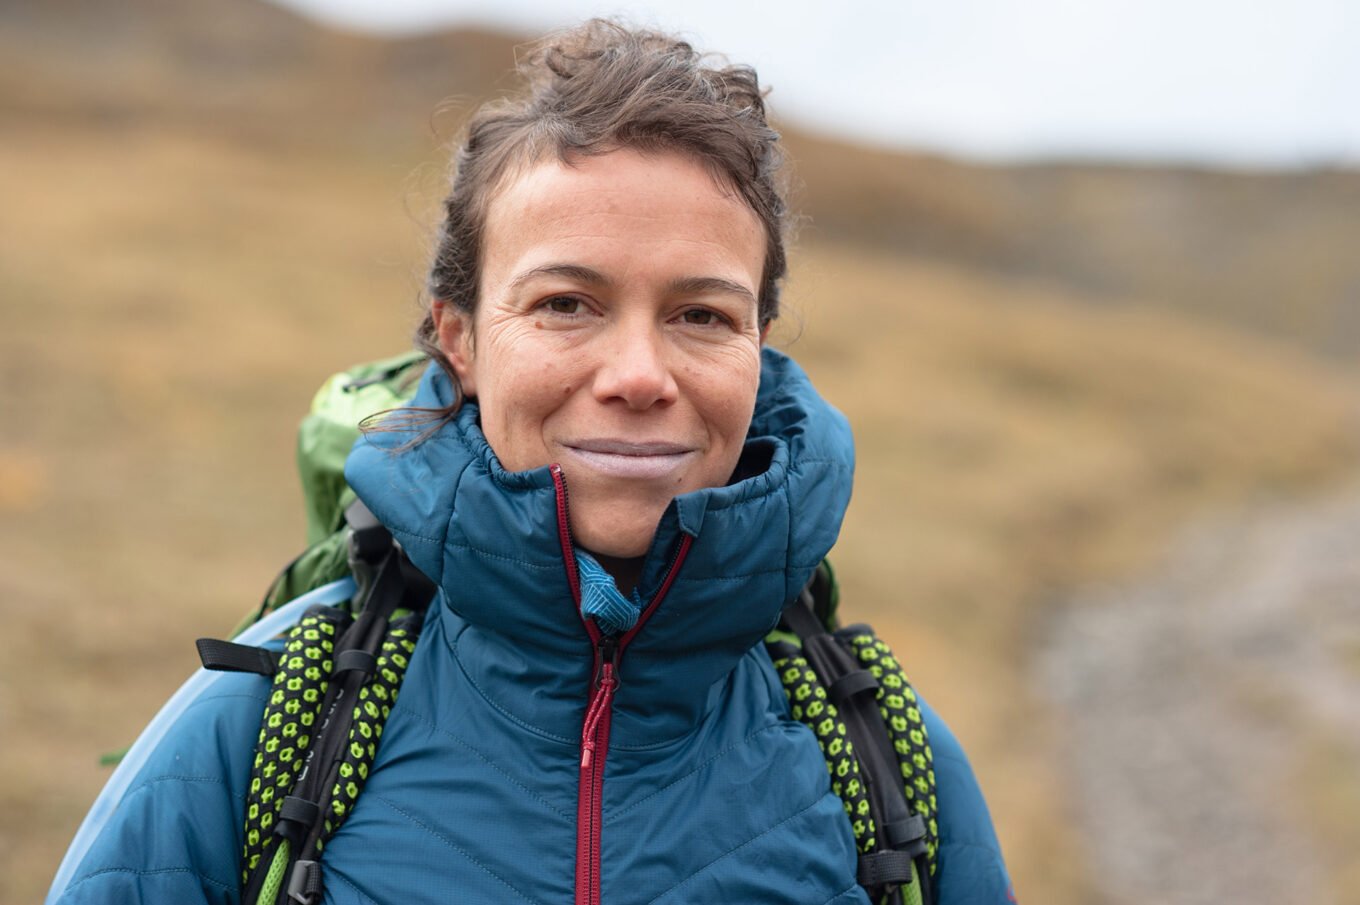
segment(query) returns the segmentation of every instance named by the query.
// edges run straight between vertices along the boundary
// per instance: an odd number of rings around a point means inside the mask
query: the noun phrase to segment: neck
[[[591,550],[591,554],[604,570],[612,576],[619,591],[626,596],[630,594],[640,580],[644,557],[614,557],[595,553]]]

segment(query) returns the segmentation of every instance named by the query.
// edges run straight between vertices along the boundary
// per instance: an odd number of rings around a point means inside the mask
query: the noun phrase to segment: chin
[[[641,557],[646,553],[654,537],[659,520],[665,507],[640,513],[633,506],[628,514],[610,512],[608,509],[580,512],[578,507],[571,512],[572,534],[576,544],[596,554],[612,557],[625,558]]]

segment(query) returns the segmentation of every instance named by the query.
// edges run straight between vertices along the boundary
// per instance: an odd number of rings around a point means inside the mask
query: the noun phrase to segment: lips
[[[581,439],[562,444],[569,458],[598,473],[622,479],[658,480],[673,476],[700,453],[695,447],[667,441],[638,441],[601,438]]]

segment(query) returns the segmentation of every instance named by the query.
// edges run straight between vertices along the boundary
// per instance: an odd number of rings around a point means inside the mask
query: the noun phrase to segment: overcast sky
[[[925,0],[812,2],[808,0],[661,0],[631,4],[583,0],[284,0],[285,4],[342,25],[393,31],[471,23],[508,26],[533,33],[592,15],[622,14],[631,20],[686,33],[698,46],[756,66],[773,91],[770,104],[785,118],[871,142],[938,150],[985,159],[1079,156],[1281,166],[1343,163],[1360,167],[1360,0]]]

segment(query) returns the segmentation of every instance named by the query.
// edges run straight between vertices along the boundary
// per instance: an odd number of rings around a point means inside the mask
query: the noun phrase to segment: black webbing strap
[[[784,609],[781,618],[789,627],[805,644],[810,638],[829,635],[828,627],[816,616],[809,591],[805,588],[798,597]]]
[[[345,517],[349,527],[348,560],[358,588],[353,599],[354,621],[337,640],[332,679],[321,705],[319,726],[294,792],[285,802],[276,832],[291,832],[294,825],[301,828],[293,849],[295,861],[290,871],[286,892],[287,901],[312,905],[324,895],[320,865],[317,859],[327,830],[324,810],[311,802],[330,801],[329,794],[338,778],[360,690],[374,673],[380,649],[399,608],[422,612],[434,595],[434,584],[412,567],[394,538],[362,502],[357,501],[346,509]],[[296,813],[297,821],[290,820],[290,804]]]
[[[913,857],[905,852],[889,849],[860,855],[858,859],[857,880],[859,884],[867,889],[883,887],[889,885],[898,886],[910,883],[912,878]]]
[[[273,677],[278,669],[279,653],[271,650],[218,639],[200,638],[195,643],[203,668],[220,671],[246,672]]]
[[[351,557],[369,561],[376,564],[392,549],[392,536],[362,501],[356,499],[345,511],[345,519],[349,529],[348,543]]]
[[[860,856],[858,879],[873,900],[901,901],[897,888],[912,881],[913,854],[924,851],[924,843],[910,839],[919,827],[924,838],[924,821],[913,815],[904,789],[896,752],[876,700],[878,681],[837,638],[819,616],[810,584],[782,613],[782,624],[800,637],[804,657],[827,689],[828,696],[836,705],[854,747],[877,835],[877,850]],[[930,905],[928,873],[921,884],[922,901]],[[900,847],[893,839],[900,834],[908,843]]]
[[[333,810],[341,768],[350,749],[348,741],[362,690],[373,680],[385,642],[397,628],[408,654],[418,633],[425,609],[436,593],[435,585],[414,567],[392,535],[360,501],[346,508],[348,564],[357,587],[342,625],[336,625],[331,672],[320,701],[315,704],[315,725],[302,763],[292,765],[297,777],[290,794],[282,799],[272,832],[290,840],[288,872],[275,900],[257,902],[274,864],[263,861],[248,869],[242,900],[250,905],[314,905],[324,897],[323,880],[318,858],[328,836],[336,830],[346,814]],[[232,665],[217,668],[247,668],[275,675],[277,654],[226,642],[208,642],[199,642],[203,659]],[[393,695],[404,673],[404,661],[383,679]]]

